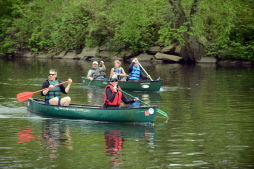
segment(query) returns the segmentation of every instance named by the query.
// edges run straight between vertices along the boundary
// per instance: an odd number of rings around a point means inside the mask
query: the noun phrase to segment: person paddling
[[[70,104],[71,100],[71,98],[69,97],[65,97],[61,98],[61,93],[66,94],[69,92],[71,84],[72,84],[72,79],[69,78],[68,80],[68,84],[66,88],[62,85],[58,86],[51,89],[42,91],[41,94],[43,96],[45,96],[45,104],[56,105],[67,106]],[[60,83],[61,83],[61,81],[57,79],[57,72],[55,69],[51,69],[50,68],[49,73],[47,81],[46,79],[42,86],[43,90],[45,88],[51,87]]]
[[[130,99],[129,99],[120,91],[116,89],[120,89],[121,90],[120,86],[118,86],[118,79],[114,78],[113,77],[110,81],[110,84],[105,87],[104,92],[104,108],[118,108],[120,105],[122,101],[126,104],[129,104],[134,103],[134,102],[139,100],[138,98]]]
[[[131,65],[129,67],[129,76],[127,80],[130,81],[139,81],[141,79],[147,79],[151,76],[147,75],[149,76],[144,75],[142,71],[141,70],[141,66],[140,68],[139,62],[137,58],[134,58],[132,61]]]
[[[111,70],[110,74],[110,78],[117,78],[119,80],[123,81],[124,79],[125,76],[126,78],[126,74],[124,70],[121,66],[121,62],[119,60],[115,60],[114,62],[114,66]]]
[[[88,79],[91,80],[98,79],[96,80],[104,79],[106,74],[106,72],[105,74],[106,68],[104,62],[102,61],[99,63],[103,66],[101,67],[100,68],[97,61],[93,61],[92,64],[92,66],[90,70],[88,71],[87,76]]]

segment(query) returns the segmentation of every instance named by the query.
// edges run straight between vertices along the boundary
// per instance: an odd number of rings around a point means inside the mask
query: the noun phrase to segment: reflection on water
[[[49,156],[52,160],[53,159],[58,157],[58,150],[60,143],[65,143],[63,144],[67,149],[71,150],[73,149],[72,145],[72,141],[69,127],[60,123],[55,123],[50,120],[45,120],[42,125],[42,134],[41,141],[42,143],[45,147],[47,149],[50,151]]]
[[[170,118],[168,123],[164,123],[164,119],[158,115],[155,126],[146,126],[130,124],[106,123],[95,123],[90,121],[47,118],[26,111],[26,102],[18,104],[15,98],[17,93],[25,91],[37,91],[47,76],[49,68],[54,67],[59,71],[59,78],[63,80],[72,77],[73,83],[69,95],[74,103],[102,105],[103,101],[103,89],[82,88],[80,77],[85,75],[90,66],[88,62],[65,60],[31,60],[19,60],[12,62],[0,60],[0,168],[254,168],[254,149],[253,145],[254,139],[254,118],[253,114],[254,106],[254,68],[222,68],[211,65],[198,65],[194,66],[157,64],[144,63],[144,67],[149,71],[154,79],[161,77],[164,81],[162,89],[158,92],[129,92],[150,104],[158,105],[160,109],[168,112]],[[106,63],[106,66],[111,67],[111,63]],[[123,65],[126,69],[128,64]],[[41,98],[40,94],[35,96]]]
[[[120,131],[108,130],[104,132],[105,138],[105,142],[106,152],[108,156],[112,156],[113,157],[111,161],[112,163],[112,167],[117,167],[122,160],[119,157],[119,156],[123,156],[122,152],[123,146],[124,141],[125,141],[123,137],[120,133],[117,133]]]
[[[35,168],[45,166],[45,164],[39,163],[42,162],[46,162],[47,166],[54,168],[63,168],[64,162],[72,158],[75,153],[80,154],[76,158],[81,160],[82,164],[87,164],[89,160],[85,154],[95,151],[93,150],[96,146],[96,153],[99,153],[100,159],[97,158],[98,163],[103,162],[103,164],[98,164],[97,168],[105,168],[106,165],[111,168],[120,167],[123,165],[126,153],[130,152],[132,148],[127,145],[137,146],[141,143],[148,145],[148,148],[153,148],[155,136],[155,131],[153,125],[116,124],[118,123],[100,123],[88,121],[84,121],[52,119],[45,119],[42,121],[36,121],[32,120],[23,127],[20,127],[17,131],[16,145],[17,149],[12,149],[13,157],[19,158],[22,163],[22,166],[29,166]],[[40,162],[36,164],[33,160],[27,160],[24,154],[31,155]],[[5,159],[5,163],[0,164],[2,167],[7,166],[11,159]],[[2,146],[9,143],[3,140],[2,140]],[[62,161],[63,163],[57,163],[58,160]],[[47,163],[48,159],[52,162]],[[78,168],[82,167],[78,164]]]
[[[25,150],[32,150],[28,148],[25,146],[28,145],[31,141],[35,140],[35,136],[32,135],[32,129],[29,127],[21,127],[19,131],[18,132],[18,139],[17,143],[18,143],[22,146],[18,147]]]

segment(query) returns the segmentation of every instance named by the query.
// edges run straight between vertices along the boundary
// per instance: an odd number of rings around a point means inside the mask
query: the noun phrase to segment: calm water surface
[[[192,66],[153,64],[143,64],[155,79],[159,77],[164,80],[164,84],[160,92],[131,92],[148,103],[157,105],[169,114],[170,118],[167,123],[159,114],[154,125],[143,125],[108,123],[98,123],[89,121],[46,118],[30,113],[26,109],[26,103],[18,103],[15,98],[16,93],[27,91],[37,91],[47,76],[49,68],[53,67],[58,70],[59,78],[64,80],[71,76],[74,82],[69,95],[74,103],[89,104],[102,104],[102,89],[89,89],[82,87],[80,77],[86,74],[90,63],[80,61],[46,60],[24,60],[8,61],[0,60],[0,168],[76,168],[132,168],[136,169],[145,168],[254,168],[254,68],[219,68],[212,65]],[[111,67],[110,63],[106,63],[107,67]]]

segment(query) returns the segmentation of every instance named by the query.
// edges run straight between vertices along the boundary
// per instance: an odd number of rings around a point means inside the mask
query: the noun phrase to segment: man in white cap
[[[106,72],[105,74],[106,68],[104,62],[102,61],[99,63],[102,65],[100,68],[97,61],[93,61],[92,63],[92,67],[90,69],[87,74],[87,78],[90,80],[99,79],[104,79],[106,74]]]

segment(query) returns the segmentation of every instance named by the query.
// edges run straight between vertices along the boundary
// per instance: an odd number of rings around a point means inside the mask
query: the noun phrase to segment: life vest
[[[119,68],[114,68],[114,72],[120,74],[124,73],[122,72],[122,68],[121,67]],[[119,79],[117,80],[120,80],[124,77],[121,76],[116,77]]]
[[[138,66],[132,66],[132,71],[130,72],[129,77],[128,79],[131,80],[139,80],[140,79],[141,71],[139,64]]]
[[[97,69],[90,69],[93,71],[92,76],[94,79],[101,78],[105,78],[106,73],[105,72],[105,71],[100,68],[95,68]]]
[[[51,88],[45,97],[46,100],[49,100],[55,97],[56,97],[60,98],[61,94],[61,91],[60,86],[58,86],[54,88]],[[55,85],[59,84],[59,81],[58,80],[52,81],[48,80],[49,85]]]
[[[113,130],[109,130],[105,132],[105,134],[106,148],[108,149],[107,153],[111,154],[113,156],[121,156],[120,152],[122,151],[119,151],[123,148],[123,144],[124,140],[122,136],[123,135],[118,134],[114,131]]]
[[[106,90],[108,88],[110,88],[112,93],[114,93],[114,89],[113,85],[109,85],[111,84],[107,85],[105,89],[104,90],[104,103],[105,105],[114,106],[119,106],[121,104],[122,96],[122,92],[118,90],[116,95],[115,96],[114,100],[113,100],[111,103],[107,97]],[[119,85],[117,88],[120,89],[121,89]]]

